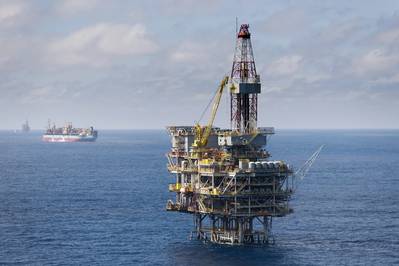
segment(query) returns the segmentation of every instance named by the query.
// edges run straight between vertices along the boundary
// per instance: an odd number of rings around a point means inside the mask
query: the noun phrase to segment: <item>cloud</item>
[[[51,43],[48,48],[49,52],[49,59],[56,63],[68,65],[84,64],[98,66],[108,63],[114,56],[127,56],[152,54],[158,50],[158,46],[148,35],[145,27],[141,24],[130,25],[124,24],[101,23],[96,25],[84,28],[72,33],[68,36],[60,40],[57,40]]]
[[[385,73],[387,74],[391,73],[391,70],[399,68],[399,55],[390,53],[383,49],[379,48],[378,49],[374,49],[368,52],[359,58],[355,59],[353,65],[354,69],[357,74],[363,75],[378,74],[380,75]]]
[[[291,75],[298,71],[300,68],[302,64],[303,58],[301,55],[286,55],[272,62],[268,68],[268,74],[273,75],[282,76]]]
[[[182,15],[201,14],[205,14],[209,12],[213,12],[219,8],[222,1],[218,0],[204,0],[200,1],[194,0],[163,0],[159,2],[159,11],[165,14],[172,15]]]
[[[28,5],[24,3],[19,1],[7,2],[2,1],[1,3],[0,1],[0,27],[9,27],[20,24],[20,23],[26,19],[25,14],[28,8]]]
[[[83,11],[87,11],[96,7],[99,1],[97,0],[63,0],[59,6],[57,6],[57,10],[59,13],[66,14],[74,14]]]
[[[264,25],[264,30],[271,33],[280,34],[291,34],[299,30],[304,30],[304,25],[307,25],[310,21],[310,16],[306,13],[304,9],[296,7],[288,7],[290,8],[285,8],[281,10],[274,13],[265,20]]]
[[[379,30],[374,34],[372,41],[380,45],[393,46],[397,46],[399,42],[399,16],[397,13],[389,17],[382,18],[378,25]]]
[[[262,58],[257,57],[257,61],[272,62],[261,68],[266,75],[263,76],[265,91],[269,98],[280,97],[302,101],[306,99],[342,99],[357,102],[367,101],[372,102],[389,97],[393,99],[399,83],[399,78],[395,73],[399,73],[399,33],[398,29],[399,21],[397,15],[387,16],[376,18],[368,18],[353,15],[340,18],[324,20],[318,19],[317,27],[308,27],[302,35],[294,34],[290,36],[288,46],[284,40],[271,41],[265,44],[273,48],[264,49],[268,54]],[[267,39],[274,39],[274,33],[269,31]],[[283,25],[283,29],[289,33],[288,23]],[[326,16],[322,11],[318,16]],[[293,30],[297,26],[291,25]],[[311,12],[308,8],[305,12]]]
[[[50,103],[59,101],[64,96],[67,91],[67,89],[65,88],[57,87],[53,85],[45,85],[47,86],[36,87],[32,88],[29,92],[23,95],[19,100],[20,102],[24,104],[39,103],[43,104],[44,103]]]
[[[387,77],[382,77],[378,79],[375,80],[375,84],[382,85],[399,84],[399,73],[397,73]]]
[[[262,78],[260,112],[267,109],[270,115],[258,115],[268,120],[275,116],[277,127],[284,119],[288,125],[296,115],[306,117],[296,123],[314,121],[305,115],[307,107],[313,115],[311,100],[323,106],[328,101],[341,104],[341,113],[345,115],[347,106],[359,111],[363,102],[367,106],[398,108],[393,102],[398,99],[399,74],[399,17],[389,5],[356,4],[349,1],[341,4],[306,1],[300,4],[292,1],[272,2],[255,1],[249,5],[242,1],[180,1],[176,0],[158,1],[127,1],[67,0],[52,1],[0,0],[0,110],[4,114],[1,127],[12,127],[12,122],[35,112],[37,124],[51,112],[60,119],[76,111],[75,119],[97,119],[107,127],[131,127],[133,123],[125,124],[137,110],[147,110],[142,116],[135,116],[135,125],[158,127],[170,122],[191,122],[200,113],[217,86],[221,76],[230,72],[234,50],[234,17],[225,14],[240,14],[239,20],[251,24],[252,40],[258,72]],[[336,119],[335,127],[347,119],[329,110],[318,114]],[[285,118],[276,112],[285,108],[290,115]],[[124,112],[128,118],[114,119]],[[165,111],[162,118],[158,113],[160,107]],[[282,105],[280,101],[290,101],[290,105]]]
[[[354,51],[351,56],[352,62],[346,72],[355,75],[351,77],[353,80],[362,81],[373,90],[392,94],[394,90],[399,86],[399,81],[397,73],[399,72],[399,51],[398,47],[399,43],[399,17],[396,13],[392,15],[380,18],[380,19],[369,26],[368,33],[364,38],[359,38],[354,48],[353,46]]]
[[[381,33],[377,35],[376,39],[382,43],[388,44],[397,43],[399,42],[399,28],[396,28],[382,32]]]
[[[205,48],[201,45],[197,43],[190,42],[186,42],[181,45],[179,45],[175,51],[171,52],[170,57],[170,59],[174,62],[184,63],[198,61],[202,61],[207,60],[208,56],[208,54]]]
[[[0,22],[4,22],[6,20],[12,19],[16,17],[22,13],[23,7],[23,6],[16,4],[4,5],[4,4],[0,6]]]
[[[326,27],[321,30],[317,40],[324,45],[346,45],[352,41],[363,37],[362,34],[365,32],[369,32],[370,29],[367,20],[360,18],[350,18],[345,20],[331,23]]]

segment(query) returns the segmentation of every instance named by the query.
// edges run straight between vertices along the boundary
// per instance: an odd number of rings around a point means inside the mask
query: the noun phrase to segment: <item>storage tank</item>
[[[239,160],[239,169],[243,169],[244,170],[248,169],[248,160]]]

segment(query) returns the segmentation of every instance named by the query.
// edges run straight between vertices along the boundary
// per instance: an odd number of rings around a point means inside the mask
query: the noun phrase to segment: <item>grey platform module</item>
[[[206,126],[172,126],[168,127],[172,142],[171,151],[167,154],[169,171],[175,178],[175,182],[169,185],[169,191],[174,192],[176,197],[174,201],[169,200],[167,204],[167,210],[190,213],[195,216],[195,229],[192,233],[192,237],[216,243],[238,245],[247,244],[266,244],[274,241],[271,232],[272,221],[273,217],[281,217],[289,214],[293,211],[288,204],[293,193],[294,175],[292,168],[285,162],[281,160],[270,160],[270,155],[265,147],[270,136],[274,134],[274,129],[270,127],[257,127],[257,115],[258,95],[261,91],[260,78],[256,71],[252,49],[249,28],[248,24],[242,24],[237,35],[236,47],[233,64],[230,76],[224,78],[219,87],[215,96],[209,122]],[[226,129],[215,128],[213,124],[223,91],[226,86],[229,90],[230,100],[231,129]]]

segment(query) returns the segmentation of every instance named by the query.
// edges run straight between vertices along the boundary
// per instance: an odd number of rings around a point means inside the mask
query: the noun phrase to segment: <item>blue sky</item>
[[[104,129],[161,128],[171,124],[191,124],[198,119],[223,76],[228,73],[231,67],[235,41],[235,17],[242,23],[249,23],[257,68],[262,80],[262,93],[259,100],[259,126],[274,126],[278,128],[399,128],[399,1],[215,1],[174,0],[154,1],[46,0],[40,1],[0,0],[0,129],[18,128],[27,117],[33,128],[45,128],[48,117],[60,124],[70,120],[77,126],[94,126]],[[217,126],[228,126],[228,96],[224,95],[216,121]]]

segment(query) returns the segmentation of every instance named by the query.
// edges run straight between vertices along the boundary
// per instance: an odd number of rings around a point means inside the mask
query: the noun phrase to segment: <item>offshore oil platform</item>
[[[167,127],[172,143],[171,151],[167,155],[169,172],[174,175],[176,179],[174,183],[169,185],[169,191],[177,193],[175,201],[169,200],[166,207],[168,211],[176,211],[194,214],[195,228],[191,235],[201,240],[210,241],[214,243],[238,245],[247,244],[266,244],[274,241],[271,231],[273,217],[282,217],[294,212],[288,203],[294,191],[294,182],[295,174],[292,167],[282,160],[269,160],[270,155],[265,148],[269,137],[274,134],[274,127],[257,127],[258,111],[258,96],[261,92],[261,82],[256,70],[248,24],[242,24],[237,34],[235,53],[230,76],[224,77],[215,95],[209,121],[205,127],[198,124],[191,126],[171,126]],[[227,87],[230,93],[230,129],[222,129],[213,126],[214,121],[223,91]],[[298,174],[305,174],[321,150],[319,150],[307,161]]]
[[[28,120],[26,120],[25,123],[22,124],[21,128],[21,132],[26,133],[30,132],[31,128],[30,128]]]

